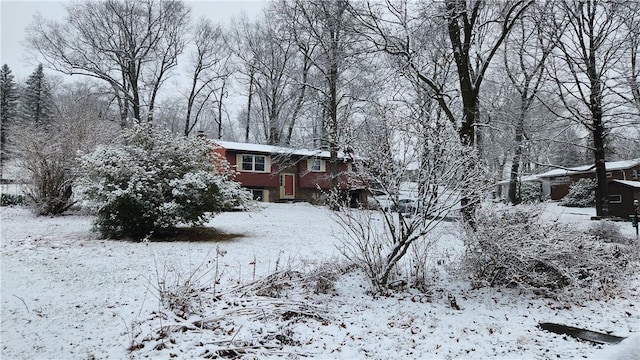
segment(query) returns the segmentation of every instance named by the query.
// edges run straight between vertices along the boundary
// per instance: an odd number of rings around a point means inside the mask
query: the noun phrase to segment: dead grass
[[[169,232],[161,234],[156,234],[149,238],[149,241],[156,242],[226,242],[235,240],[246,236],[243,234],[232,234],[224,233],[210,227],[185,227],[183,228],[177,228]]]

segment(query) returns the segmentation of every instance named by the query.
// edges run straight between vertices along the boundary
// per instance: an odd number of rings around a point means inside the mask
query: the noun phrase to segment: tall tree
[[[553,42],[544,36],[542,28],[544,25],[542,19],[548,15],[548,8],[543,6],[534,6],[535,10],[526,15],[521,17],[516,28],[508,35],[505,43],[504,62],[506,73],[511,83],[517,92],[519,100],[519,108],[516,115],[515,132],[515,141],[510,171],[508,197],[510,204],[518,204],[517,188],[524,148],[525,130],[525,125],[531,110],[537,99],[539,90],[546,80],[545,64],[553,48]]]
[[[180,0],[103,0],[92,2],[75,2],[67,7],[67,17],[62,21],[47,21],[41,17],[37,17],[27,30],[27,42],[29,47],[43,58],[47,65],[53,69],[69,75],[77,74],[96,78],[108,82],[118,102],[122,127],[126,127],[130,115],[137,121],[143,121],[144,109],[146,105],[146,121],[152,121],[155,103],[160,87],[166,79],[169,71],[177,65],[177,57],[183,51],[184,43],[183,37],[189,18],[189,10]]]
[[[640,117],[640,3],[631,1],[623,3],[627,9],[622,19],[626,33],[627,43],[625,47],[629,49],[620,71],[621,78],[625,79],[631,91],[631,95],[628,100],[636,109],[636,115]]]
[[[225,85],[219,86],[217,80],[226,79],[229,75],[227,67],[225,65],[229,58],[230,53],[225,51],[226,43],[221,27],[213,24],[209,19],[201,18],[196,24],[194,28],[193,43],[194,48],[191,54],[190,71],[190,78],[191,84],[188,95],[184,127],[184,135],[188,136],[197,124],[208,105],[212,105],[211,99],[215,92]]]
[[[378,49],[396,56],[402,63],[404,69],[410,69],[413,75],[438,103],[451,125],[456,129],[461,143],[474,151],[467,151],[465,156],[474,156],[480,146],[476,130],[480,112],[481,88],[491,64],[507,36],[522,15],[534,0],[518,0],[495,2],[487,2],[480,0],[446,0],[442,3],[438,1],[413,2],[405,0],[398,2],[387,1],[382,9],[375,4],[369,4],[369,13],[361,14],[360,18],[369,31],[370,38]],[[472,191],[468,189],[468,195],[462,198],[463,212],[467,221],[472,222],[474,209]],[[455,80],[442,76],[440,63],[453,59],[455,74]],[[440,60],[425,62],[425,51],[419,47],[431,47],[440,54]],[[439,29],[434,26],[434,32],[426,32],[422,29],[429,23],[443,27]],[[439,35],[443,30],[446,34],[446,42],[442,41]]]
[[[606,154],[607,134],[614,125],[614,108],[618,105],[616,88],[621,84],[612,81],[611,75],[621,59],[621,52],[624,48],[624,36],[620,30],[622,17],[627,15],[623,10],[622,2],[614,2],[595,0],[564,0],[558,2],[554,10],[555,27],[548,27],[553,31],[550,38],[554,41],[557,50],[553,56],[550,68],[557,87],[557,95],[562,103],[562,109],[556,113],[561,118],[568,119],[582,125],[589,133],[592,143],[592,149],[597,182],[596,195],[596,212],[598,216],[608,216],[608,195],[606,169]]]
[[[306,58],[317,72],[319,81],[314,87],[321,98],[322,113],[324,117],[323,126],[323,142],[330,155],[329,164],[330,188],[337,193],[338,186],[338,152],[344,144],[344,130],[348,129],[349,107],[353,104],[354,92],[350,84],[363,74],[354,72],[355,66],[362,52],[360,48],[362,43],[359,32],[355,31],[356,23],[351,11],[352,4],[346,0],[332,0],[317,2],[309,2],[301,0],[294,0],[289,3],[286,12],[291,20],[290,26],[298,43],[307,44],[313,49],[313,54]]]
[[[28,77],[21,97],[20,108],[20,116],[23,123],[35,125],[37,127],[45,127],[50,124],[52,117],[52,94],[50,86],[45,75],[43,65],[39,64],[32,74]]]
[[[13,122],[16,117],[18,101],[18,90],[11,70],[7,64],[4,64],[0,70],[0,179],[2,176],[2,172],[4,168],[4,161],[7,160],[7,134],[9,127]]]
[[[244,64],[244,71],[249,83],[249,92],[245,125],[249,125],[253,117],[255,125],[261,125],[262,135],[260,140],[274,145],[289,144],[299,116],[306,100],[305,95],[308,85],[308,76],[311,66],[309,59],[309,45],[305,42],[297,42],[302,39],[293,35],[294,29],[286,24],[292,20],[287,18],[286,10],[280,11],[288,6],[286,2],[274,2],[265,8],[264,19],[258,22],[251,22],[243,17],[236,26],[236,54]],[[245,130],[245,137],[249,133]]]

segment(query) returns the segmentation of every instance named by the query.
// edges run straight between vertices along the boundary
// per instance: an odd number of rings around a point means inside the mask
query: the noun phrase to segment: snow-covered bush
[[[75,188],[79,165],[77,155],[79,151],[89,152],[99,144],[112,142],[119,132],[119,127],[99,114],[102,107],[86,93],[87,89],[78,83],[80,90],[70,90],[63,86],[59,90],[64,94],[58,94],[54,113],[49,115],[46,125],[34,123],[26,120],[11,127],[10,151],[20,170],[16,180],[25,184],[24,193],[26,200],[37,215],[56,215],[64,212],[76,203]],[[84,96],[80,102],[78,95]]]
[[[526,204],[537,203],[542,201],[542,188],[541,183],[537,182],[521,182],[519,185],[518,199],[518,203],[522,203]]]
[[[26,205],[27,203],[25,198],[24,195],[19,195],[13,194],[4,193],[0,194],[0,206],[19,206]]]
[[[628,244],[632,242],[632,239],[628,238],[622,234],[619,227],[616,223],[611,221],[602,220],[594,223],[589,229],[588,233],[592,236],[598,240],[605,242],[611,242],[615,243]]]
[[[564,290],[571,291],[575,296],[603,298],[614,295],[623,283],[637,252],[630,246],[602,242],[587,234],[556,221],[546,220],[541,217],[541,208],[524,206],[512,208],[499,207],[483,208],[478,211],[475,231],[469,229],[464,232],[467,249],[465,264],[472,275],[476,286],[519,286],[547,296],[557,297]]]
[[[568,207],[591,207],[595,205],[595,190],[598,183],[593,179],[584,178],[577,181],[570,186],[568,193],[562,200],[561,205]]]
[[[163,233],[175,228],[178,224],[201,225],[215,213],[237,206],[247,206],[251,200],[251,195],[230,178],[235,174],[227,163],[206,140],[177,137],[164,130],[159,130],[146,125],[139,125],[124,132],[124,144],[117,146],[100,146],[93,152],[81,158],[85,174],[83,192],[97,212],[96,228],[106,237],[118,238],[126,236],[140,239],[152,233]]]
[[[417,125],[414,135],[408,136],[400,130],[398,134],[404,141],[392,141],[387,132],[379,132],[378,128],[370,129],[371,142],[363,145],[363,150],[369,155],[369,159],[356,160],[360,182],[373,184],[388,196],[374,198],[373,211],[351,208],[347,205],[336,202],[342,209],[334,214],[343,231],[338,238],[339,251],[353,264],[363,270],[370,281],[373,293],[385,294],[405,285],[423,290],[428,283],[433,264],[429,263],[431,249],[437,238],[435,230],[443,220],[459,215],[461,200],[466,197],[466,203],[471,204],[481,193],[483,175],[479,168],[473,151],[459,144],[459,137],[451,132],[447,125],[441,123],[425,127],[419,126],[412,112],[401,126]],[[410,208],[405,206],[405,211],[389,211],[390,208],[400,209],[403,197],[411,199],[413,204]],[[406,178],[411,173],[413,182],[406,182]],[[386,129],[391,133],[397,129]]]
[[[73,193],[73,185],[76,178],[76,161],[74,152],[78,149],[77,143],[69,134],[65,135],[60,126],[52,127],[47,130],[33,126],[14,126],[13,133],[16,139],[15,153],[19,159],[20,168],[24,169],[25,183],[24,195],[28,203],[37,215],[55,215],[63,213],[74,204]]]

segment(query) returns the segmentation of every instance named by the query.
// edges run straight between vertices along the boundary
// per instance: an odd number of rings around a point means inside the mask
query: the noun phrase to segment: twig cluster
[[[299,292],[323,294],[331,291],[338,272],[337,267],[323,266],[308,272],[297,271],[290,269],[278,270],[269,275],[224,291],[214,290],[214,282],[208,282],[212,286],[205,286],[206,267],[200,266],[177,282],[172,280],[160,281],[157,287],[163,308],[146,321],[145,331],[141,331],[133,342],[142,346],[131,347],[137,351],[166,351],[171,356],[176,341],[174,335],[190,332],[198,335],[198,341],[189,349],[190,353],[180,355],[204,358],[234,358],[250,355],[260,356],[277,355],[306,355],[295,352],[288,352],[287,348],[300,346],[301,342],[293,329],[296,322],[317,321],[324,324],[331,322],[327,309],[320,305],[307,301],[291,300],[304,298]]]
[[[519,206],[510,208],[494,209],[483,209],[478,212],[476,231],[466,230],[465,235],[467,251],[465,264],[475,279],[477,286],[517,286],[554,298],[569,294],[577,299],[586,298],[607,298],[616,294],[625,282],[625,275],[630,272],[635,262],[637,252],[631,246],[605,242],[560,222],[540,219],[540,208]]]

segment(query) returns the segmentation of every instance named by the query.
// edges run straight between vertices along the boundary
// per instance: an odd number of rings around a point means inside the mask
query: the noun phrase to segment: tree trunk
[[[461,22],[461,14],[466,13],[466,4],[464,0],[450,0],[446,2],[447,11],[448,33],[452,48],[459,82],[463,111],[461,123],[458,133],[462,146],[473,149],[475,145],[475,130],[476,120],[479,114],[479,102],[477,90],[471,77],[470,50],[471,33],[473,32],[473,24],[467,21]],[[471,184],[467,184],[463,190],[464,193],[461,199],[462,214],[465,221],[474,228],[475,203],[472,198]],[[469,171],[473,171],[478,165],[475,161],[469,163]]]
[[[271,94],[271,98],[268,104],[269,109],[268,118],[268,124],[269,128],[268,133],[268,145],[280,145],[280,133],[278,124],[279,118],[277,107],[277,89],[274,87]]]
[[[597,47],[594,43],[595,39],[590,36],[590,52],[587,65],[587,71],[590,83],[590,89],[589,106],[592,117],[592,129],[597,185],[595,193],[596,201],[596,215],[604,217],[608,216],[609,212],[609,205],[608,188],[606,170],[606,148],[605,144],[606,131],[603,122],[602,89],[600,77],[596,63],[596,51]]]
[[[288,128],[287,134],[284,143],[286,145],[290,145],[293,131],[298,117],[304,103],[306,90],[307,86],[308,77],[308,73],[310,68],[310,62],[308,57],[305,52],[304,59],[302,79],[302,84],[300,92],[295,105],[294,110],[292,114],[292,118]]]
[[[255,74],[254,70],[252,69],[250,73],[249,91],[248,94],[247,113],[246,117],[245,138],[245,142],[249,142],[250,129],[250,125],[251,111],[252,105],[253,89]]]
[[[509,181],[508,200],[513,205],[520,203],[521,199],[517,196],[518,178],[520,170],[520,165],[522,157],[523,148],[522,144],[524,132],[525,108],[525,100],[523,97],[521,105],[521,109],[516,127],[515,140],[515,150],[513,155]]]
[[[191,128],[190,124],[191,120],[192,109],[195,101],[196,94],[197,80],[199,75],[199,71],[198,73],[197,69],[193,76],[191,89],[190,94],[187,101],[187,105],[185,121],[184,132],[184,136],[188,138]]]
[[[331,35],[330,64],[328,81],[329,93],[329,130],[328,128],[330,158],[329,162],[330,176],[330,191],[339,196],[338,177],[338,162],[337,158],[338,152],[338,96],[337,92],[338,88],[338,51],[339,29],[334,28]],[[334,211],[339,209],[338,202],[333,201],[331,207]]]
[[[224,79],[222,85],[221,92],[218,104],[218,132],[217,137],[218,139],[222,139],[222,117],[223,99],[225,95],[226,79]]]
[[[338,133],[338,118],[337,79],[337,65],[332,65],[330,71],[330,80],[329,87],[330,91],[329,114],[329,143],[330,161],[329,159],[330,183],[330,191],[337,195],[339,191],[338,184],[338,163],[337,159],[338,155],[338,145],[337,141]],[[331,210],[338,210],[339,208],[337,202],[332,202]]]

